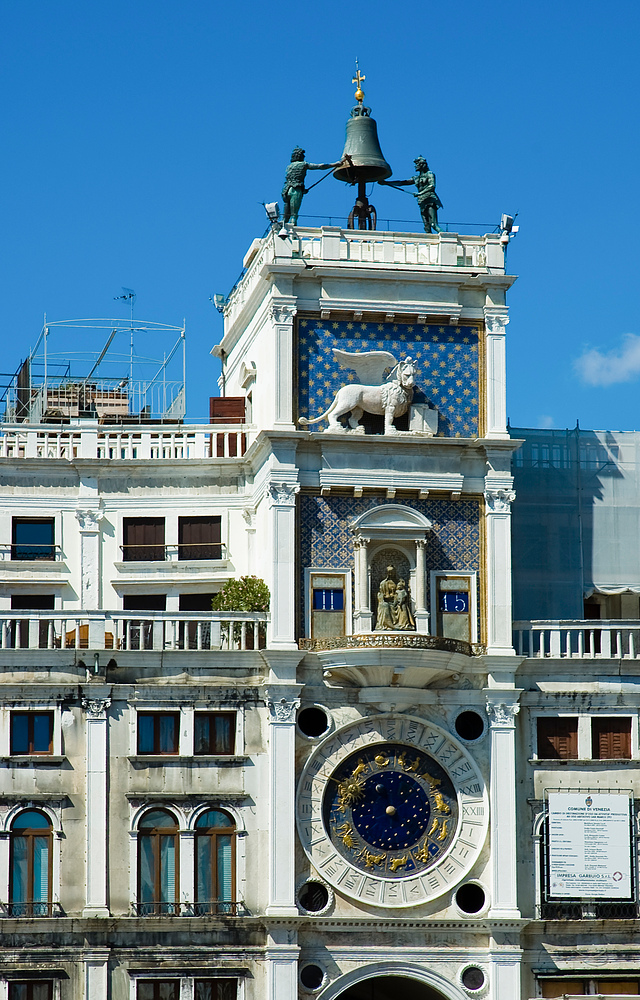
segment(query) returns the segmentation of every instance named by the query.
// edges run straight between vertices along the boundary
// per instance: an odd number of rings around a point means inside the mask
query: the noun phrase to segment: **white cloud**
[[[540,415],[538,419],[538,427],[546,429],[554,427],[555,422],[553,416],[549,415]]]
[[[623,335],[621,346],[605,351],[594,348],[586,351],[573,362],[574,369],[582,381],[589,385],[596,386],[608,386],[618,383],[633,381],[640,377],[640,336],[632,334]]]

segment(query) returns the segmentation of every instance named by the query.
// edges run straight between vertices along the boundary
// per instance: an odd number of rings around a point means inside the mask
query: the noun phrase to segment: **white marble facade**
[[[11,997],[17,982],[38,981],[59,1000],[155,998],[163,981],[173,997],[251,1000],[384,1000],[401,992],[409,1000],[527,1000],[563,978],[598,983],[598,969],[571,927],[541,921],[541,843],[546,789],[637,782],[637,691],[611,661],[517,655],[512,644],[510,516],[514,495],[505,398],[506,293],[510,285],[498,236],[362,234],[326,227],[255,239],[245,259],[246,272],[227,300],[222,344],[226,395],[245,398],[247,423],[196,427],[0,426],[0,997]],[[300,410],[318,416],[338,377],[327,360],[336,337],[351,351],[390,349],[402,363],[410,336],[419,393],[408,421],[391,432],[300,425]],[[361,774],[410,789],[431,820],[410,849],[356,847]],[[41,816],[49,846],[47,884],[30,882],[22,911],[15,894],[20,817],[30,810]],[[226,581],[248,574],[264,578],[271,592],[270,615],[211,615],[206,602]],[[631,724],[631,763],[593,761],[587,721],[598,712],[615,714],[622,698]],[[559,713],[580,715],[580,760],[538,760],[535,719]],[[388,560],[401,572],[412,613],[402,629],[376,629],[377,592]],[[632,980],[640,962],[632,926],[617,926],[617,951],[604,977]],[[16,524],[48,524],[52,535],[37,559],[18,558]],[[191,553],[183,532],[196,518],[216,524],[217,542]],[[203,889],[203,844],[218,843],[217,884]],[[611,931],[584,918],[579,931],[600,956]],[[331,791],[349,778],[357,789],[331,806]],[[208,744],[202,727],[222,725],[224,742]],[[152,526],[155,535],[131,534],[133,520]],[[50,741],[37,746],[41,725],[51,726]],[[132,544],[149,552],[132,559]]]

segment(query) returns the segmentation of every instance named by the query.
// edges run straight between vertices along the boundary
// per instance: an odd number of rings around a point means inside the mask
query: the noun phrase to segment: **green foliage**
[[[265,582],[253,575],[228,581],[224,586],[214,597],[212,601],[212,610],[217,611],[258,612],[269,612],[270,600],[270,592]]]

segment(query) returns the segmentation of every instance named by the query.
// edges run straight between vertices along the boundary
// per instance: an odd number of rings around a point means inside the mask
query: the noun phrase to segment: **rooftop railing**
[[[640,620],[537,620],[533,621],[517,621],[513,623],[513,641],[517,654],[533,658],[594,658],[633,659],[640,658]]]
[[[170,428],[158,426],[140,427],[105,428],[93,421],[89,426],[77,427],[62,425],[0,424],[0,458],[21,459],[64,459],[70,461],[78,458],[120,460],[232,458],[242,456],[255,436],[254,428],[244,425],[193,425]]]
[[[42,611],[38,613],[14,611],[0,614],[0,649],[80,649],[134,651],[165,651],[169,650],[200,651],[261,649],[267,646],[268,613],[230,612],[216,613],[194,612],[124,612],[120,611],[68,612]]]

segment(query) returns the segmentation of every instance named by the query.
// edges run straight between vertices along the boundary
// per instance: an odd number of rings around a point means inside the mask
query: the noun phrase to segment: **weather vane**
[[[360,73],[358,60],[356,57],[356,74],[352,80],[357,86],[355,94],[355,98],[361,105],[364,98],[364,93],[361,87],[362,82],[366,79],[366,75]]]

